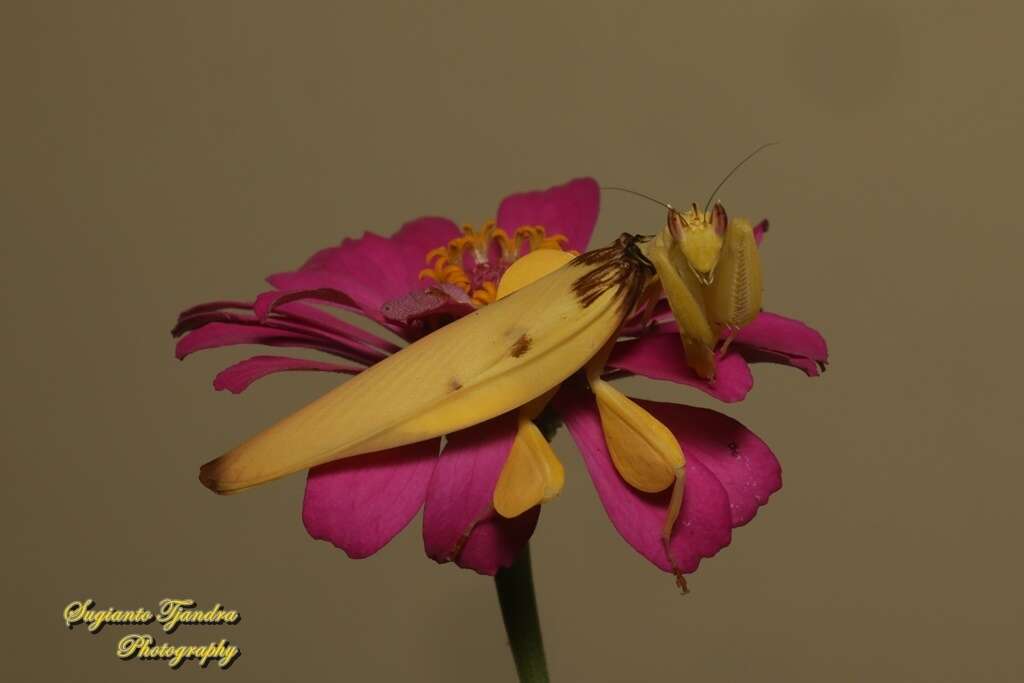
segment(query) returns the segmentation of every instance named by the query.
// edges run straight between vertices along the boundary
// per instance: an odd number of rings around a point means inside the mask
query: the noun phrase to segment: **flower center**
[[[527,253],[541,249],[563,250],[568,241],[564,235],[558,234],[548,235],[542,226],[520,226],[511,236],[492,221],[486,222],[478,231],[471,225],[462,226],[462,236],[451,240],[447,245],[433,249],[426,254],[426,262],[430,266],[420,272],[419,277],[458,286],[470,296],[476,306],[492,303],[496,298],[499,279],[509,266]]]

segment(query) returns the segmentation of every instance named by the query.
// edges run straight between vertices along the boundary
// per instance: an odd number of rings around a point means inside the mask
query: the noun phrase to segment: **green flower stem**
[[[532,574],[529,545],[527,544],[518,558],[509,568],[499,570],[495,577],[495,582],[503,618],[520,683],[548,683],[549,679],[539,621]]]

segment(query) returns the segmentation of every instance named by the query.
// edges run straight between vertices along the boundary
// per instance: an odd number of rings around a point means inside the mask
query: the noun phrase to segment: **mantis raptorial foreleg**
[[[736,219],[728,223],[714,279],[705,292],[706,309],[713,324],[731,332],[730,336],[753,320],[761,310],[763,293],[762,274],[758,249],[750,222],[742,219]]]
[[[706,315],[703,288],[695,273],[689,266],[669,227],[655,238],[647,252],[648,258],[654,266],[678,325],[688,364],[701,376],[707,379],[714,378],[714,363],[710,351],[713,347],[717,336]]]

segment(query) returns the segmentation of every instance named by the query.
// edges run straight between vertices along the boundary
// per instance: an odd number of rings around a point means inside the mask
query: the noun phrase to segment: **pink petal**
[[[337,289],[349,284],[348,279],[333,272],[327,271],[314,271],[298,271],[274,274],[265,279],[276,288],[286,291],[312,291],[322,289]],[[368,310],[369,304],[357,302],[357,312],[403,337],[408,338],[404,329],[399,325],[387,322],[379,310]]]
[[[315,467],[309,471],[303,505],[303,521],[308,533],[315,539],[329,541],[352,558],[363,558],[373,554],[386,544],[406,526],[422,507],[435,464],[441,439],[433,439],[393,449],[340,460]]]
[[[311,348],[369,365],[383,359],[387,354],[341,336],[324,335],[318,331],[308,330],[300,325],[290,325],[277,321],[260,324],[252,320],[243,320],[236,322],[210,322],[188,333],[177,342],[175,352],[177,358],[182,359],[198,351],[232,345],[251,344],[279,347]]]
[[[476,525],[473,529],[455,561],[460,567],[471,569],[481,574],[491,576],[495,575],[499,569],[511,566],[533,534],[539,518],[540,506],[536,506],[516,517],[508,520],[495,513]]]
[[[820,375],[825,367],[825,363],[819,363],[807,358],[792,356],[779,352],[738,345],[735,350],[749,363],[770,363],[790,366],[802,370],[808,377],[815,377]]]
[[[512,195],[504,199],[499,206],[497,217],[497,225],[510,233],[520,226],[535,225],[544,227],[548,234],[561,234],[568,238],[568,249],[585,252],[597,220],[600,200],[600,190],[596,181],[591,178],[580,178],[544,191],[536,191]]]
[[[808,372],[813,364],[823,368],[828,362],[828,353],[826,341],[820,333],[800,321],[771,313],[761,312],[756,319],[739,331],[733,342],[746,355],[744,347],[765,353],[750,353],[750,359],[755,361],[782,362],[797,366],[810,374],[819,374],[815,372]]]
[[[766,503],[770,495],[781,488],[782,484],[780,465],[768,446],[756,435],[737,421],[716,411],[677,404],[639,400],[640,404],[671,430],[679,441],[687,459],[687,477],[691,461],[698,460],[717,478],[727,492],[731,508],[733,527],[745,524],[753,518],[758,508]]]
[[[171,334],[176,338],[191,330],[201,327],[212,322],[239,322],[246,323],[257,322],[256,317],[251,314],[252,304],[248,302],[226,301],[222,302],[213,302],[192,307],[180,313]]]
[[[371,364],[398,350],[398,346],[380,337],[342,320],[321,309],[296,301],[282,304],[276,291],[261,294],[255,303],[233,302],[216,302],[195,307],[182,313],[171,334],[175,337],[213,323],[227,323],[239,326],[249,326],[271,332],[281,331],[301,335],[315,348],[366,364]],[[194,338],[191,343],[199,343]]]
[[[195,315],[230,308],[249,310],[251,309],[251,304],[247,302],[232,300],[222,300],[199,304],[186,309],[179,314],[179,323],[183,320]]]
[[[712,382],[702,379],[687,365],[681,341],[673,326],[670,333],[660,333],[660,327],[638,338],[617,343],[607,364],[610,367],[656,379],[671,381],[695,387],[725,402],[741,401],[752,387],[753,379],[746,361],[737,353],[730,352],[717,363],[716,379]]]
[[[297,332],[263,327],[251,324],[216,322],[212,322],[188,333],[176,345],[175,354],[178,359],[183,359],[194,352],[236,344],[256,344],[274,346],[322,349],[319,340]]]
[[[345,240],[341,246],[319,252],[311,261],[323,266],[311,267],[307,264],[297,273],[282,273],[269,276],[268,281],[276,287],[282,289],[335,289],[343,292],[353,300],[366,315],[376,320],[381,320],[379,310],[382,304],[406,291],[416,284],[416,273],[410,274],[403,247],[383,237],[366,232],[362,238]]]
[[[411,249],[411,253],[418,255],[411,264],[417,272],[425,266],[425,256],[427,252],[437,247],[444,246],[451,240],[460,236],[461,232],[456,224],[448,218],[427,216],[415,219],[404,224],[392,239]]]
[[[438,562],[454,561],[461,566],[492,576],[499,568],[511,565],[531,535],[536,524],[538,511],[532,510],[512,520],[501,519],[493,510],[492,501],[494,489],[516,433],[516,417],[510,413],[448,436],[428,490],[424,509],[423,532],[426,554]]]
[[[401,347],[379,336],[338,318],[330,313],[302,302],[309,299],[320,301],[338,300],[338,295],[345,296],[336,290],[294,290],[287,292],[273,290],[259,295],[253,306],[254,314],[265,322],[273,313],[283,319],[298,322],[336,336],[358,340],[389,353],[397,352]]]
[[[297,271],[276,274],[269,277],[268,282],[281,289],[335,289],[350,297],[367,315],[381,322],[380,308],[383,304],[419,287],[419,272],[426,267],[425,256],[430,249],[443,245],[460,234],[455,224],[445,218],[425,217],[405,224],[395,236],[387,238],[368,232],[360,239],[345,239],[340,246],[325,249],[315,254]]]
[[[264,319],[274,311],[275,307],[291,302],[312,299],[314,303],[329,303],[348,310],[359,310],[354,301],[347,295],[339,290],[330,288],[320,288],[316,289],[305,289],[273,290],[260,294],[252,306],[253,313],[260,319]]]
[[[227,390],[235,394],[241,393],[257,380],[270,374],[286,371],[322,371],[349,374],[357,374],[365,368],[354,366],[345,366],[333,363],[277,356],[254,356],[226,368],[216,375],[213,384],[216,390]]]
[[[749,324],[740,330],[733,343],[740,343],[756,347],[814,359],[827,362],[828,355],[826,342],[820,333],[800,321],[772,313],[762,312]]]
[[[616,470],[608,453],[593,397],[581,390],[564,390],[556,396],[556,406],[583,456],[586,466],[607,514],[620,535],[639,553],[662,570],[689,573],[696,570],[702,558],[713,556],[731,541],[732,517],[728,495],[720,482],[698,457],[687,462],[683,504],[669,544],[671,560],[667,557],[661,536],[669,501],[669,491],[656,494],[641,493],[624,482]]]

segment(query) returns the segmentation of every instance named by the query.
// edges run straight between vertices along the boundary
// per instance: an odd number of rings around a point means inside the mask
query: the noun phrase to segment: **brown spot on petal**
[[[451,378],[449,382],[449,389],[453,392],[457,391],[463,387],[457,378]]]
[[[511,348],[511,356],[515,358],[521,357],[523,355],[528,352],[532,344],[532,339],[526,334],[522,334]]]

